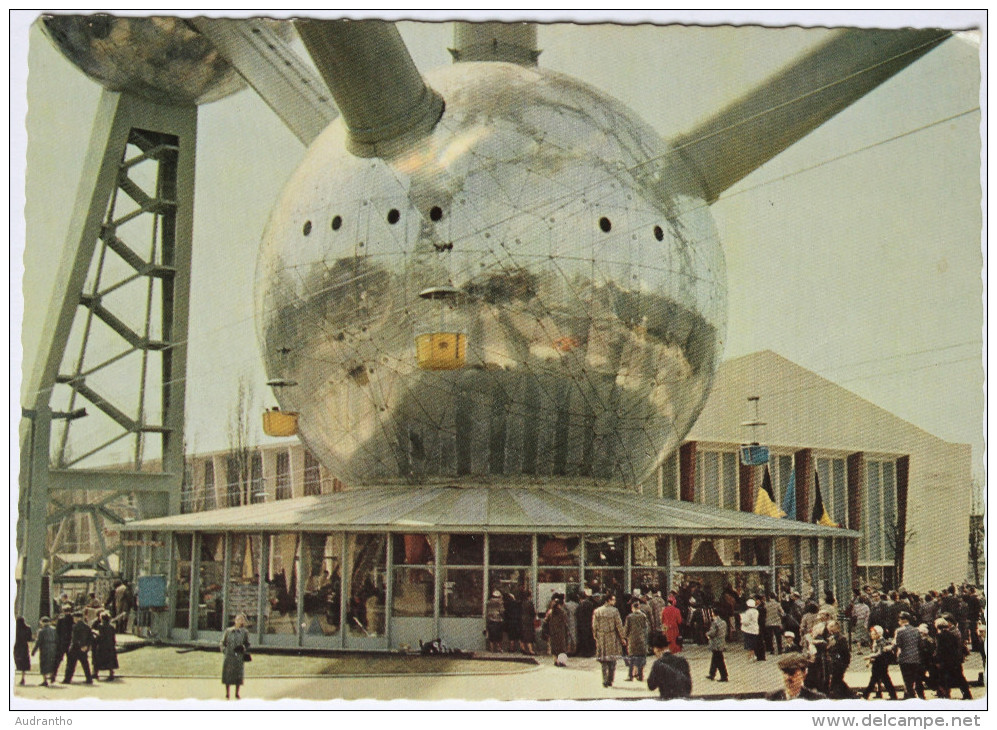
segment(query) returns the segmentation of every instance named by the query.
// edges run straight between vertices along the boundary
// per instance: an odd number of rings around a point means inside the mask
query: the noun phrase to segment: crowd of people
[[[844,699],[871,696],[897,698],[898,687],[893,685],[887,668],[899,663],[905,697],[925,697],[925,689],[947,699],[956,688],[966,700],[972,696],[961,666],[970,651],[978,651],[985,665],[983,602],[973,586],[932,591],[922,597],[902,590],[883,593],[868,586],[855,590],[852,601],[842,609],[833,593],[803,595],[787,585],[779,593],[741,590],[728,585],[715,597],[707,585],[686,581],[666,596],[654,588],[636,588],[629,597],[616,589],[599,594],[598,586],[551,596],[540,626],[540,634],[556,664],[563,664],[569,656],[594,657],[601,663],[604,687],[614,684],[616,660],[622,659],[627,669],[626,681],[644,681],[648,654],[657,658],[646,680],[656,688],[683,686],[690,672],[684,659],[678,663],[684,644],[706,645],[712,654],[707,680],[723,682],[730,681],[725,654],[729,642],[739,641],[754,662],[773,654],[789,658],[778,663],[782,673],[805,689],[804,696]],[[496,590],[488,612],[489,650],[525,650],[519,638],[522,627],[533,624],[532,600],[510,612],[513,599]],[[869,665],[869,684],[863,689],[849,688],[844,675],[851,665],[853,646]]]
[[[43,687],[55,682],[60,667],[65,660],[65,668],[62,683],[71,684],[78,665],[83,669],[86,684],[99,680],[101,671],[107,671],[106,681],[113,681],[118,668],[116,638],[117,634],[127,630],[130,616],[134,608],[134,594],[127,582],[117,581],[103,603],[94,592],[79,595],[74,599],[64,592],[58,601],[63,613],[57,619],[41,616],[36,634],[22,617],[17,617],[13,650],[15,670],[20,673],[20,685],[26,685],[26,675],[31,669],[31,657],[37,655]]]

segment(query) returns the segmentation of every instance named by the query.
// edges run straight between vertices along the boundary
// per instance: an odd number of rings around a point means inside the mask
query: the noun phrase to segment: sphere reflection
[[[306,445],[346,484],[468,482],[633,485],[646,479],[687,433],[705,402],[722,349],[726,312],[724,261],[711,216],[692,180],[656,134],[619,103],[575,80],[544,70],[509,65],[467,63],[440,70],[428,79],[447,101],[444,116],[431,135],[370,160],[347,153],[344,128],[337,121],[317,139],[280,197],[265,233],[257,275],[257,327],[268,376],[299,383],[276,393],[282,408],[300,412],[299,427]],[[460,367],[421,367],[417,339],[425,334],[452,334],[433,342],[467,343]],[[454,297],[419,296],[445,287]]]

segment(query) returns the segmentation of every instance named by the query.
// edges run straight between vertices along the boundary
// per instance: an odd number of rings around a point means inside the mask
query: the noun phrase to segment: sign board
[[[557,593],[564,595],[566,594],[566,588],[567,584],[563,582],[556,582],[552,583],[538,583],[537,588],[537,598],[536,605],[538,611],[545,611],[553,595]]]
[[[747,466],[760,466],[768,463],[769,459],[769,451],[768,447],[754,444],[740,446],[741,463]]]
[[[166,607],[166,575],[149,575],[147,576],[139,576],[137,580],[138,598],[138,604],[141,609],[153,608],[162,608]]]

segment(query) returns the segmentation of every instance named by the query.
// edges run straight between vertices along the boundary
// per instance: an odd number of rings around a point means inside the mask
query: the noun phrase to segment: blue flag
[[[797,510],[796,505],[796,486],[795,471],[793,471],[790,476],[788,484],[785,489],[784,497],[781,505],[782,511],[786,513],[785,516],[790,519],[796,519]]]

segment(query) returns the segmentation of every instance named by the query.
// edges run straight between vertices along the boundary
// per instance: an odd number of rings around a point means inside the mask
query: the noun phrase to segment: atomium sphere
[[[437,71],[427,79],[446,101],[445,112],[433,132],[385,157],[361,158],[346,152],[346,133],[339,120],[318,137],[282,193],[267,225],[257,270],[257,328],[268,377],[296,384],[273,389],[282,410],[299,412],[299,434],[311,451],[339,478],[349,485],[411,483],[595,486],[633,486],[648,479],[688,432],[705,403],[722,350],[726,316],[725,265],[713,221],[694,180],[655,132],[619,103],[582,83],[549,71],[498,63],[463,63]]]
[[[245,82],[207,39],[181,18],[169,17],[121,17],[99,14],[87,16],[44,16],[42,28],[60,51],[84,73],[111,91],[127,91],[157,103],[170,104],[204,103],[220,99],[243,88]]]

